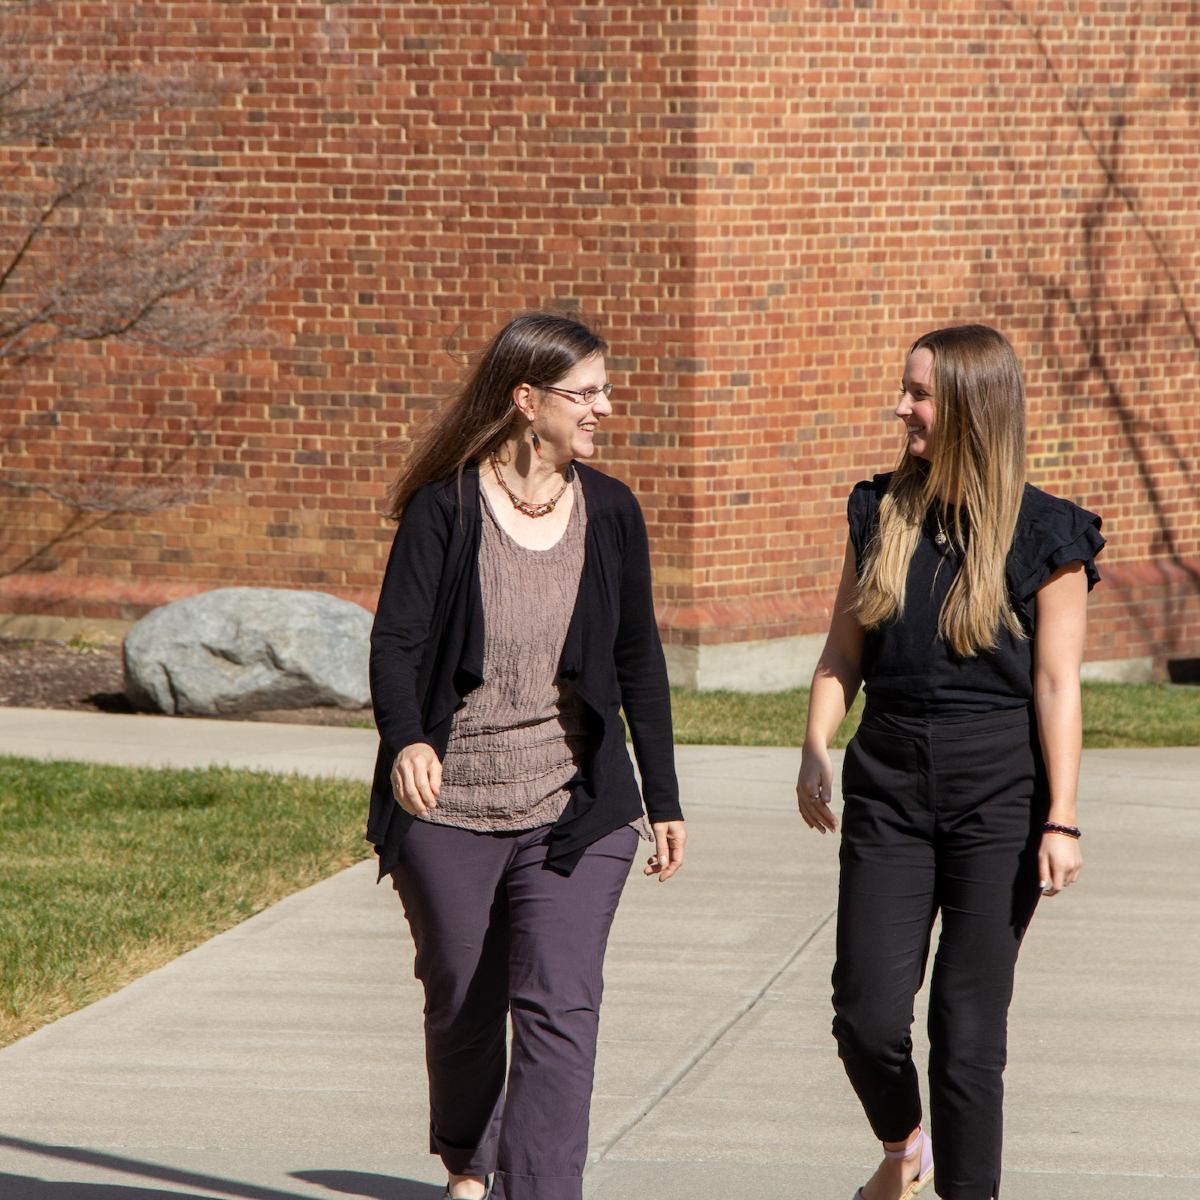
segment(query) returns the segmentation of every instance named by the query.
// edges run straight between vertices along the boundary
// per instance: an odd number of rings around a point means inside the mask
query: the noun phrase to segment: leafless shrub
[[[87,60],[60,63],[50,31],[53,4],[8,2],[0,13],[0,389],[14,388],[20,368],[49,360],[65,345],[117,341],[156,355],[211,356],[268,342],[252,311],[280,281],[281,269],[263,242],[223,224],[222,194],[179,170],[192,118],[210,110],[243,81],[207,78],[194,71],[168,73],[89,66]],[[12,495],[42,494],[63,504],[71,513],[65,529],[91,529],[110,515],[152,513],[201,498],[205,484],[188,466],[188,452],[206,422],[199,414],[186,438],[154,457],[145,455],[145,430],[112,430],[110,460],[85,477],[47,479],[26,469],[20,450],[38,437],[55,436],[55,429],[33,427],[26,421],[0,431],[0,485]],[[173,139],[141,136],[170,127]],[[131,470],[130,455],[136,449],[145,461]]]

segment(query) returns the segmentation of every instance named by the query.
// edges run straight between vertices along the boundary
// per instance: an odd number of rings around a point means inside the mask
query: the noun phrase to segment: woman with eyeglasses
[[[647,534],[639,506],[629,487],[581,462],[593,457],[595,430],[612,413],[603,339],[575,319],[536,312],[514,319],[495,336],[453,402],[436,416],[392,487],[390,513],[398,522],[371,638],[371,686],[380,742],[367,833],[403,904],[416,948],[416,974],[424,988],[431,1148],[448,1170],[447,1196],[457,1200],[577,1200],[581,1197],[606,940],[640,835],[655,844],[643,873],[665,882],[682,864],[686,839],[674,766],[669,689],[653,607]],[[626,749],[623,708],[643,783],[640,793]],[[506,1073],[506,1034],[512,1020],[511,1062]]]
[[[905,427],[897,468],[854,487],[848,502],[849,541],[827,641],[814,675],[797,796],[806,825],[822,833],[836,831],[828,745],[862,683],[867,707],[844,759],[833,1030],[844,1067],[883,1150],[883,1160],[854,1200],[909,1200],[931,1183],[945,1200],[988,1200],[999,1195],[1007,1015],[1019,946],[1041,895],[1053,896],[1076,881],[1082,865],[1075,808],[1081,737],[1080,678],[1088,591],[1099,578],[1093,560],[1103,546],[1099,517],[1025,483],[1025,394],[1019,362],[1007,340],[986,325],[935,329],[910,347],[895,413]],[[940,912],[941,930],[930,981],[928,1078],[931,1131],[925,1128],[910,1035],[915,994],[923,982],[933,923]]]

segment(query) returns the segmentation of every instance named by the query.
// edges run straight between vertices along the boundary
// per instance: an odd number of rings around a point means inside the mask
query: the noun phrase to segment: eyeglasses
[[[602,395],[605,399],[610,398],[613,386],[611,382],[607,382],[600,387],[587,389],[582,391],[574,391],[548,385],[535,385],[539,390],[555,392],[568,397],[573,403],[583,406],[591,405],[597,402]]]

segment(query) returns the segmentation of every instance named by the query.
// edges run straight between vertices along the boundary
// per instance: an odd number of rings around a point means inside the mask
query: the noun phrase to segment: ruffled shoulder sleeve
[[[1009,587],[1015,600],[1025,604],[1060,569],[1074,562],[1081,562],[1086,573],[1089,592],[1101,578],[1094,560],[1106,543],[1100,532],[1102,521],[1099,516],[1063,499],[1026,485],[1013,543],[1006,566]]]
[[[877,526],[880,503],[892,479],[892,472],[874,476],[871,480],[857,483],[850,494],[847,504],[847,515],[850,539],[854,548],[857,574],[861,575],[867,547]]]

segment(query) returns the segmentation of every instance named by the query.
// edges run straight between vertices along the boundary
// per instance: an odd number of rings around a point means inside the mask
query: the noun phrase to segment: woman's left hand
[[[1083,863],[1078,839],[1047,831],[1042,837],[1038,860],[1042,892],[1046,896],[1054,896],[1078,879]]]
[[[656,845],[656,853],[650,856],[643,873],[648,876],[657,874],[660,882],[664,882],[672,876],[683,863],[687,835],[684,820],[656,822],[651,825]]]

